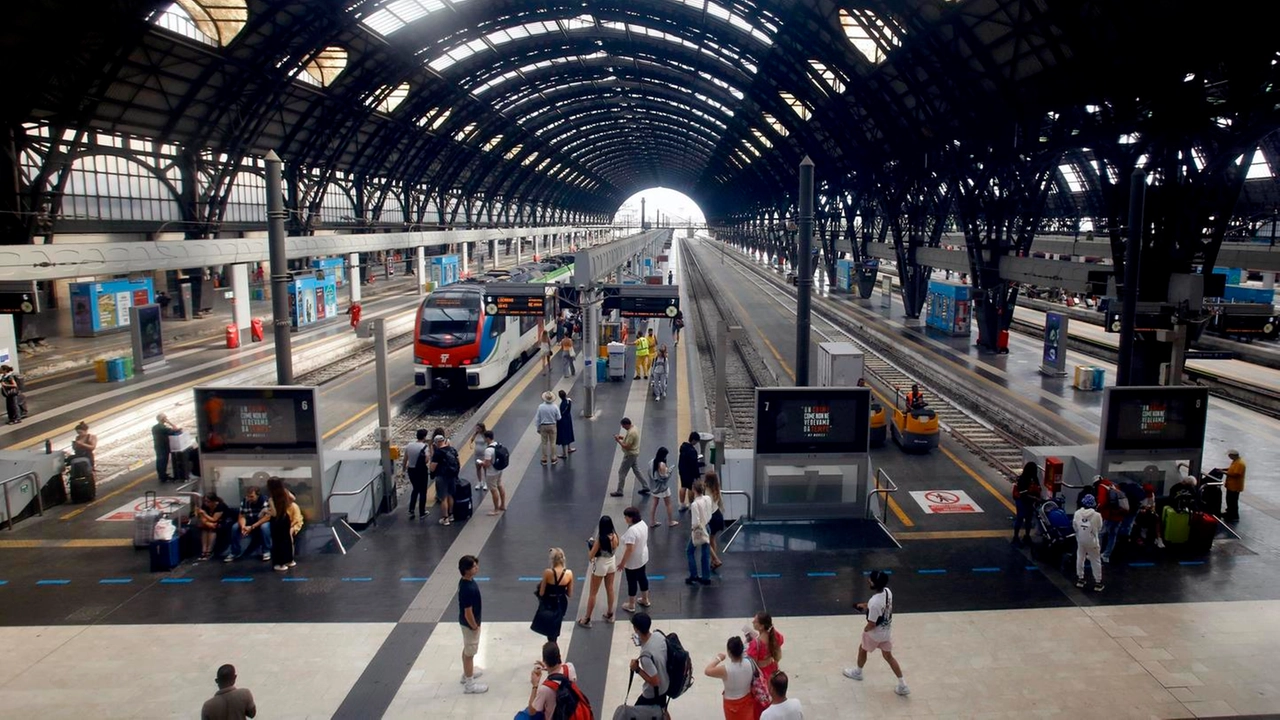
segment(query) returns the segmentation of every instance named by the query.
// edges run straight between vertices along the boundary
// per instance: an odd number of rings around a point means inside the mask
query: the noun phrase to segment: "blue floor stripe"
[[[863,576],[869,576],[872,571],[869,570],[861,572]],[[892,575],[894,571],[890,570],[882,570],[887,575]]]
[[[653,581],[661,581],[666,579],[666,575],[648,575],[646,579]]]
[[[1039,567],[1035,565],[1028,565],[1023,569],[1030,571],[1040,570],[1039,569]]]
[[[10,582],[9,581],[5,580],[0,580],[0,586],[6,585]]]
[[[533,576],[521,576],[517,578],[518,582],[540,582],[542,578]]]
[[[993,573],[1000,572],[1002,568],[996,567],[979,567],[977,568],[973,568],[973,572],[980,573]]]
[[[472,578],[477,582],[486,582],[490,581],[490,577],[484,576],[486,577],[478,577]]]
[[[1179,565],[1186,566],[1205,565],[1205,561],[1179,561]]]
[[[822,577],[836,577],[838,573],[832,572],[810,572],[806,575],[811,578]]]
[[[64,579],[45,579],[36,581],[36,585],[41,586],[60,586],[69,585],[71,581]]]
[[[1131,567],[1139,568],[1154,567],[1156,563],[1152,562],[1131,562],[1127,564]]]
[[[946,574],[948,570],[944,569],[920,569],[916,571],[919,574]]]
[[[284,582],[308,582],[311,578],[303,577],[285,577],[281,579]]]
[[[162,585],[163,584],[189,584],[193,582],[193,578],[164,578],[160,581]]]
[[[762,579],[780,578],[782,577],[781,573],[753,573],[749,576],[756,579]]]
[[[231,577],[225,577],[221,579],[221,582],[226,583],[250,583],[254,581],[254,577],[240,576],[233,576]]]
[[[371,577],[343,577],[341,580],[344,582],[369,582],[373,581]]]
[[[128,584],[132,582],[132,578],[106,578],[99,580],[99,584],[110,585],[117,585]]]
[[[429,579],[426,577],[403,577],[399,579],[402,582],[425,582]]]

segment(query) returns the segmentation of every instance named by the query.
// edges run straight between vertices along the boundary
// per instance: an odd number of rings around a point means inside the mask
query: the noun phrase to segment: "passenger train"
[[[495,387],[519,369],[528,359],[537,355],[539,330],[544,324],[541,318],[509,316],[492,316],[485,312],[483,301],[487,286],[500,282],[565,283],[572,277],[573,264],[555,265],[537,264],[516,267],[509,270],[492,270],[484,275],[445,286],[429,293],[417,311],[413,362],[416,385],[437,390],[481,390]],[[554,325],[546,325],[549,333]]]

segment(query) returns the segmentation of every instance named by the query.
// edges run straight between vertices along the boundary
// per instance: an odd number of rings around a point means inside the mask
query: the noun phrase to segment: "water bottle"
[[[51,439],[45,439],[45,454],[49,455],[53,454]]]

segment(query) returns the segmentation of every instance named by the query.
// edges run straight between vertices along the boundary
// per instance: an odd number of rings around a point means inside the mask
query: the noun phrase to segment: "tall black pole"
[[[813,237],[813,206],[814,164],[807,155],[800,164],[798,213],[799,241],[797,269],[797,302],[796,377],[796,386],[803,387],[809,386],[809,355],[811,327],[811,310],[812,262],[811,253]]]
[[[287,262],[285,220],[288,215],[284,207],[282,161],[272,150],[266,155],[267,185],[267,205],[269,249],[269,261],[271,272],[273,320],[277,385],[292,385],[294,381],[292,362],[288,295],[289,275]]]
[[[1135,332],[1141,261],[1146,174],[1140,167],[1131,174],[1128,226],[1123,285],[1121,292],[1122,309],[1116,384],[1121,387],[1132,384]]]

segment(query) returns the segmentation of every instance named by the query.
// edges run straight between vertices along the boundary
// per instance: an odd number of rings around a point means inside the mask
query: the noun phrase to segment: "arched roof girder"
[[[574,141],[573,148],[586,144],[592,146],[584,149],[580,157],[582,162],[590,163],[601,147],[614,142],[636,142],[636,135],[626,126],[616,128],[599,130],[591,135],[581,137]],[[647,133],[652,137],[676,143],[683,149],[694,154],[703,165],[714,151],[716,146],[694,135],[675,133],[665,127],[655,126],[647,129]],[[566,150],[571,148],[567,145]]]

